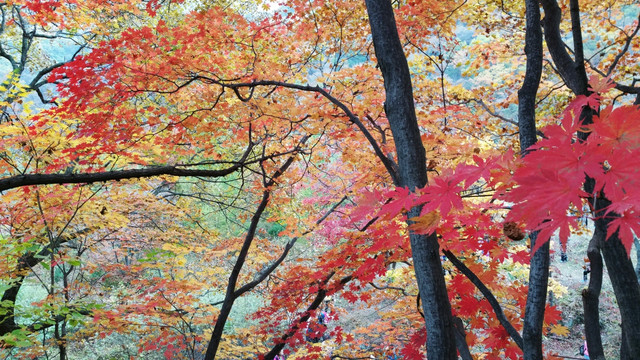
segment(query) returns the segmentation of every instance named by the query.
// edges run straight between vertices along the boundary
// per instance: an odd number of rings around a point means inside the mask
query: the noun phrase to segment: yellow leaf
[[[569,333],[569,329],[566,327],[565,326],[556,324],[551,327],[550,332],[556,335],[561,336],[567,336]]]

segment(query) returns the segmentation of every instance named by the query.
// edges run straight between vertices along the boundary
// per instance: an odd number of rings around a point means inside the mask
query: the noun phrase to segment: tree
[[[367,8],[374,46],[382,74],[385,80],[385,111],[393,134],[398,160],[398,186],[407,186],[411,192],[425,186],[427,181],[426,158],[415,113],[409,68],[398,37],[392,7],[389,1],[367,1]],[[440,259],[440,254],[437,234],[434,232],[428,235],[414,233],[410,235],[414,267],[424,311],[427,331],[427,351],[430,357],[436,359],[456,359],[453,321]],[[410,210],[407,215],[411,218],[419,216],[421,209],[417,207]]]
[[[535,108],[537,91],[539,86],[542,71],[543,55],[539,4],[534,1],[525,1],[526,27],[525,52],[527,59],[525,76],[522,86],[518,92],[518,125],[521,151],[524,156],[530,147],[534,145],[537,139],[536,130],[536,113]],[[538,233],[534,232],[530,234],[532,248],[538,247],[538,250],[533,253],[530,262],[529,289],[523,329],[523,353],[525,359],[542,359],[542,331],[547,293],[547,284],[549,277],[549,244],[547,239],[538,239]],[[540,246],[535,246],[541,241],[548,242]]]
[[[594,249],[590,250],[589,257],[598,268],[601,261],[597,249],[601,250],[608,268],[612,269],[610,277],[619,303],[622,316],[623,338],[621,354],[625,354],[631,358],[640,354],[640,349],[637,344],[640,340],[637,336],[639,328],[634,327],[640,319],[640,308],[636,300],[640,297],[640,290],[628,253],[630,248],[626,250],[617,234],[613,234],[608,230],[617,215],[608,211],[612,203],[601,193],[599,201],[593,200],[591,205],[595,218]],[[555,64],[566,85],[577,95],[589,95],[593,90],[595,85],[588,86],[580,16],[580,9],[578,1],[571,1],[570,8],[575,59],[571,59],[564,47],[560,32],[561,11],[556,1],[542,1],[547,17],[545,24],[545,33],[546,41]],[[596,355],[600,355],[599,325],[597,319],[589,323],[592,327],[587,329],[587,342],[595,345]],[[638,25],[632,35],[626,35],[625,44],[607,70],[607,76],[611,75],[620,60],[624,55],[638,30]],[[594,115],[593,108],[585,107],[580,115],[585,125],[591,124]],[[585,186],[586,191],[593,194],[596,189],[592,179],[587,178]],[[592,297],[596,297],[599,292],[599,286],[596,281],[588,291],[593,292]],[[638,93],[638,89],[632,86],[622,90],[630,93]],[[585,308],[589,307],[590,293],[585,293]],[[581,132],[580,140],[584,141],[590,134]],[[593,309],[585,313],[592,315]],[[597,304],[592,305],[597,308]]]
[[[496,71],[498,80],[481,84],[503,54],[520,53],[525,41],[528,65],[519,106],[520,151],[535,143],[536,118],[562,116],[553,110],[570,104],[566,93],[547,95],[555,75],[548,71],[540,75],[541,38],[535,2],[527,2],[527,41],[512,30],[523,27],[524,3],[507,16],[503,2],[482,6],[449,2],[395,2],[374,1],[292,2],[285,8],[242,15],[234,6],[156,1],[98,4],[71,2],[13,4],[12,12],[29,14],[36,28],[91,29],[90,41],[67,64],[54,67],[48,80],[56,84],[55,105],[33,114],[12,98],[13,120],[2,125],[4,153],[2,188],[9,209],[34,192],[34,185],[95,183],[91,185],[53,187],[48,199],[55,205],[69,189],[97,189],[96,182],[117,181],[94,195],[107,205],[145,188],[139,196],[150,199],[145,210],[106,206],[132,223],[114,243],[112,267],[87,252],[79,259],[86,271],[104,268],[119,283],[135,282],[139,289],[118,293],[106,309],[81,309],[79,315],[93,314],[94,324],[83,326],[101,337],[135,331],[145,338],[138,351],[196,358],[206,337],[205,322],[214,324],[207,359],[234,353],[273,358],[278,352],[305,348],[310,358],[322,350],[304,341],[304,331],[328,296],[339,296],[345,305],[359,301],[374,305],[393,301],[398,307],[362,329],[402,326],[386,338],[365,334],[378,342],[367,349],[381,352],[387,342],[400,347],[407,358],[425,356],[420,344],[426,343],[429,358],[456,358],[456,349],[467,359],[476,345],[498,358],[542,358],[542,333],[561,330],[558,313],[545,304],[548,264],[548,240],[557,228],[565,238],[572,221],[566,210],[581,204],[583,173],[594,176],[605,191],[629,176],[578,167],[558,155],[569,152],[566,134],[552,127],[540,129],[547,139],[521,160],[514,158],[514,121],[509,119],[518,83],[499,76],[515,77],[510,71]],[[78,262],[55,263],[66,256],[57,245],[72,242],[76,232],[45,237],[37,251],[49,256],[63,274],[61,288],[50,271],[51,288],[66,289],[69,280],[88,281],[67,271]],[[61,359],[74,335],[62,329],[72,320],[62,310],[70,301],[61,294],[37,305],[53,325]],[[266,303],[255,314],[259,322],[233,330],[232,306],[251,291]],[[513,42],[490,50],[457,34],[462,20],[471,31],[514,35]],[[337,327],[332,333],[340,352],[358,355],[357,329]],[[626,242],[634,222],[623,216],[598,227],[601,236],[617,226]],[[199,208],[213,210],[169,226],[164,223],[177,216],[148,211],[166,207],[172,214]],[[88,14],[104,12],[113,25],[102,28],[93,18],[71,16],[78,6]],[[4,257],[35,263],[32,249],[13,248]],[[520,228],[540,233],[529,249],[518,243]],[[457,46],[479,54],[468,63],[456,59]],[[508,28],[481,14],[492,12],[515,21]],[[601,210],[604,216],[626,204],[621,195]],[[87,216],[73,226],[96,234],[109,228],[93,229]],[[577,105],[570,105],[562,121],[566,129],[579,130],[569,121]],[[523,270],[529,264],[529,252],[533,252],[528,298]],[[584,143],[597,164],[599,139]],[[180,240],[174,242],[154,230],[154,223]],[[200,281],[190,282],[184,268],[193,259],[199,259],[188,272]],[[106,277],[97,282],[104,290],[115,291]],[[29,232],[37,233],[48,226],[31,222]],[[546,25],[553,24],[553,10],[545,7]],[[590,96],[572,104],[592,104],[600,100]],[[23,268],[17,270],[16,285],[25,281]],[[440,247],[458,272],[441,260]],[[55,213],[53,206],[39,215],[43,220]],[[543,168],[552,159],[562,166]],[[190,236],[196,228],[203,243]],[[542,97],[535,98],[540,77]],[[457,79],[446,69],[459,68]],[[480,30],[469,24],[480,18]],[[622,212],[633,218],[633,206]],[[149,222],[136,222],[143,213]],[[546,28],[546,37],[558,30]],[[458,83],[465,72],[470,79]]]

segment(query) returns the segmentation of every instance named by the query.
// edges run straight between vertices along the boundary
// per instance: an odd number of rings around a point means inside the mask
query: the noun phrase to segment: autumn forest
[[[497,359],[583,359],[582,344],[590,359],[640,359],[640,240],[640,74],[640,4],[631,0],[0,0],[0,359],[276,359],[486,360]],[[580,278],[574,285],[562,280],[574,275]]]

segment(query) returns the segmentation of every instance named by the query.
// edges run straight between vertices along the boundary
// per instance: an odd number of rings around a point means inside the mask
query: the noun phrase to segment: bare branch
[[[638,23],[635,28],[632,34],[627,36],[623,49],[618,53],[609,67],[606,74],[608,76],[611,74],[621,59],[627,52],[633,39],[638,33],[640,29],[640,13],[638,16]]]
[[[352,123],[361,131],[372,147],[376,155],[383,163],[385,167],[393,179],[394,183],[398,184],[397,166],[394,161],[386,156],[382,151],[378,143],[361,121],[347,106],[324,89],[318,86],[313,86],[296,84],[279,81],[268,80],[254,81],[250,83],[234,83],[226,82],[198,75],[196,75],[179,87],[182,87],[194,81],[199,80],[206,83],[209,83],[232,89],[237,94],[237,89],[244,88],[251,88],[259,86],[272,86],[318,93],[342,110],[349,120]],[[247,101],[248,99],[243,97],[239,97],[240,100]]]

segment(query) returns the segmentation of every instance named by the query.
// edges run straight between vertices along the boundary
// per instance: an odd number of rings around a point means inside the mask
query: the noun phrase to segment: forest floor
[[[565,359],[580,359],[584,358],[579,354],[579,348],[584,342],[584,329],[583,306],[581,292],[588,284],[584,279],[584,271],[587,246],[592,234],[588,231],[581,235],[575,235],[569,238],[567,246],[567,261],[562,263],[561,258],[560,245],[557,240],[552,242],[551,269],[551,277],[567,288],[567,293],[560,296],[553,296],[553,300],[563,315],[562,325],[566,326],[570,332],[567,336],[551,335],[544,339],[545,348],[550,351]],[[605,357],[613,359],[619,358],[619,351],[621,331],[620,326],[620,317],[612,287],[605,266],[603,278],[603,285],[600,300],[600,320]]]

